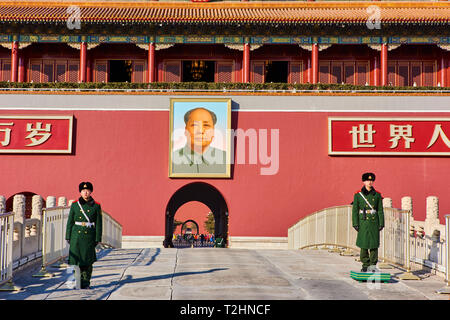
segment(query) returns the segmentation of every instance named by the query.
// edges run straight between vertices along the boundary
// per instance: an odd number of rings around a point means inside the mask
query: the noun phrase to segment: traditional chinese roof
[[[95,24],[107,23],[128,24],[154,24],[158,23],[169,24],[200,23],[228,24],[233,23],[260,24],[271,24],[334,23],[344,23],[365,24],[369,17],[377,18],[376,12],[368,12],[368,7],[375,5],[380,9],[379,16],[381,23],[432,23],[445,24],[450,22],[450,2],[423,1],[417,2],[382,1],[378,2],[364,1],[349,2],[345,1],[307,2],[303,1],[275,2],[239,2],[233,1],[200,3],[184,2],[102,1],[86,1],[82,2],[72,1],[0,1],[0,22],[14,23],[66,23],[70,15],[67,9],[70,5],[78,6],[80,10],[82,23]]]

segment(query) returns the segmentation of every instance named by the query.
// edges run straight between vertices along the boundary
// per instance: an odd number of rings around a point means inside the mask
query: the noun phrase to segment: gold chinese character
[[[450,141],[448,137],[447,137],[442,129],[441,124],[436,124],[435,127],[433,134],[428,146],[427,145],[427,149],[431,147],[437,140],[440,136],[442,140],[450,149]]]
[[[361,147],[375,147],[375,144],[373,144],[373,135],[377,131],[373,130],[373,126],[372,124],[368,124],[367,126],[367,130],[365,130],[365,125],[360,123],[359,127],[359,131],[357,126],[353,126],[351,131],[348,132],[352,134],[352,145],[354,149]]]
[[[11,134],[11,129],[9,128],[2,128],[4,129],[0,129],[0,132],[5,132],[3,141],[0,141],[0,144],[3,146],[8,146],[10,142]],[[12,122],[10,123],[0,123],[0,126],[11,126],[15,124]]]
[[[33,142],[25,146],[34,146],[42,144],[47,141],[50,137],[51,135],[50,130],[51,132],[51,124],[46,124],[44,129],[43,127],[42,129],[42,122],[37,122],[35,128],[32,127],[32,123],[27,123],[27,132],[31,132],[25,138],[25,139],[29,139]],[[36,136],[40,136],[41,138],[39,139],[35,138]]]
[[[389,140],[392,144],[390,148],[396,148],[398,145],[399,140],[402,138],[405,140],[405,148],[409,149],[410,147],[411,142],[415,142],[415,138],[412,138],[412,125],[395,125],[391,124],[390,127],[390,136],[393,138]]]

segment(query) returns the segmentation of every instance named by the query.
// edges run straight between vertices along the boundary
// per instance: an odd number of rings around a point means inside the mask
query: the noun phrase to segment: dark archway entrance
[[[31,192],[25,191],[23,192],[19,192],[11,196],[7,199],[5,204],[6,208],[5,207],[6,211],[4,212],[9,212],[13,211],[13,206],[14,196],[18,194],[21,194],[25,196],[25,218],[28,219],[31,217],[32,211],[32,197],[38,194]],[[43,208],[47,207],[46,206],[46,202],[44,198],[43,200]]]
[[[196,230],[195,234],[199,235],[199,227],[197,222],[193,220],[187,220],[182,224],[181,229],[181,234],[183,235],[183,230],[185,225],[190,222],[194,224],[196,226]],[[184,231],[185,234],[187,232],[185,231]]]
[[[216,188],[209,184],[201,182],[196,182],[185,185],[175,192],[170,199],[167,205],[165,215],[165,238],[163,243],[164,247],[173,247],[173,242],[172,242],[174,227],[174,220],[175,214],[180,207],[184,204],[191,201],[198,201],[208,206],[214,215],[215,223],[214,234],[215,238],[223,238],[226,245],[228,242],[228,207],[223,196]]]

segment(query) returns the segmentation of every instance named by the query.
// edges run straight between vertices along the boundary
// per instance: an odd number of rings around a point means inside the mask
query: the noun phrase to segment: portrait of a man
[[[229,150],[230,144],[229,133],[231,114],[231,103],[230,99],[171,99],[171,137],[169,173],[169,177],[230,177],[230,171]]]

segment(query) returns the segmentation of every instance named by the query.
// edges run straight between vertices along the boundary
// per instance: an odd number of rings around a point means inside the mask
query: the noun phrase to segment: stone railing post
[[[56,207],[56,197],[52,196],[48,196],[46,202],[46,208],[49,208]]]
[[[401,198],[401,209],[404,210],[410,210],[411,212],[411,216],[413,213],[412,198],[408,196],[406,196]]]
[[[14,222],[19,222],[23,224],[25,221],[25,196],[21,194],[18,194],[14,196],[13,200]]]
[[[432,235],[434,231],[435,230],[440,228],[439,215],[439,201],[438,197],[434,196],[430,196],[426,198],[426,209],[425,230],[425,235],[432,236]]]
[[[14,230],[15,236],[13,237],[19,241],[19,246],[14,250],[15,252],[13,260],[17,260],[17,259],[22,257],[23,248],[25,232],[25,196],[21,194],[16,194],[13,199],[14,225],[15,223]]]
[[[6,198],[4,196],[0,196],[0,213],[5,213],[6,209]]]
[[[34,195],[32,198],[32,210],[31,219],[36,219],[40,221],[40,223],[38,224],[33,224],[31,228],[31,236],[38,235],[38,244],[37,246],[39,251],[42,250],[42,231],[41,233],[43,223],[42,220],[43,198],[39,195]]]
[[[392,208],[392,199],[390,198],[383,198],[383,207],[390,208]]]
[[[406,196],[401,198],[401,209],[403,210],[407,210],[411,212],[410,219],[410,224],[411,230],[409,231],[412,236],[414,236],[414,231],[411,231],[412,230],[419,230],[418,228],[419,226],[415,223],[413,215],[412,198],[408,196]]]
[[[61,207],[66,207],[67,205],[67,201],[66,197],[59,197],[58,200],[58,206]]]
[[[32,209],[31,218],[33,219],[37,219],[41,220],[42,216],[43,202],[43,198],[39,195],[34,195],[32,198]]]

